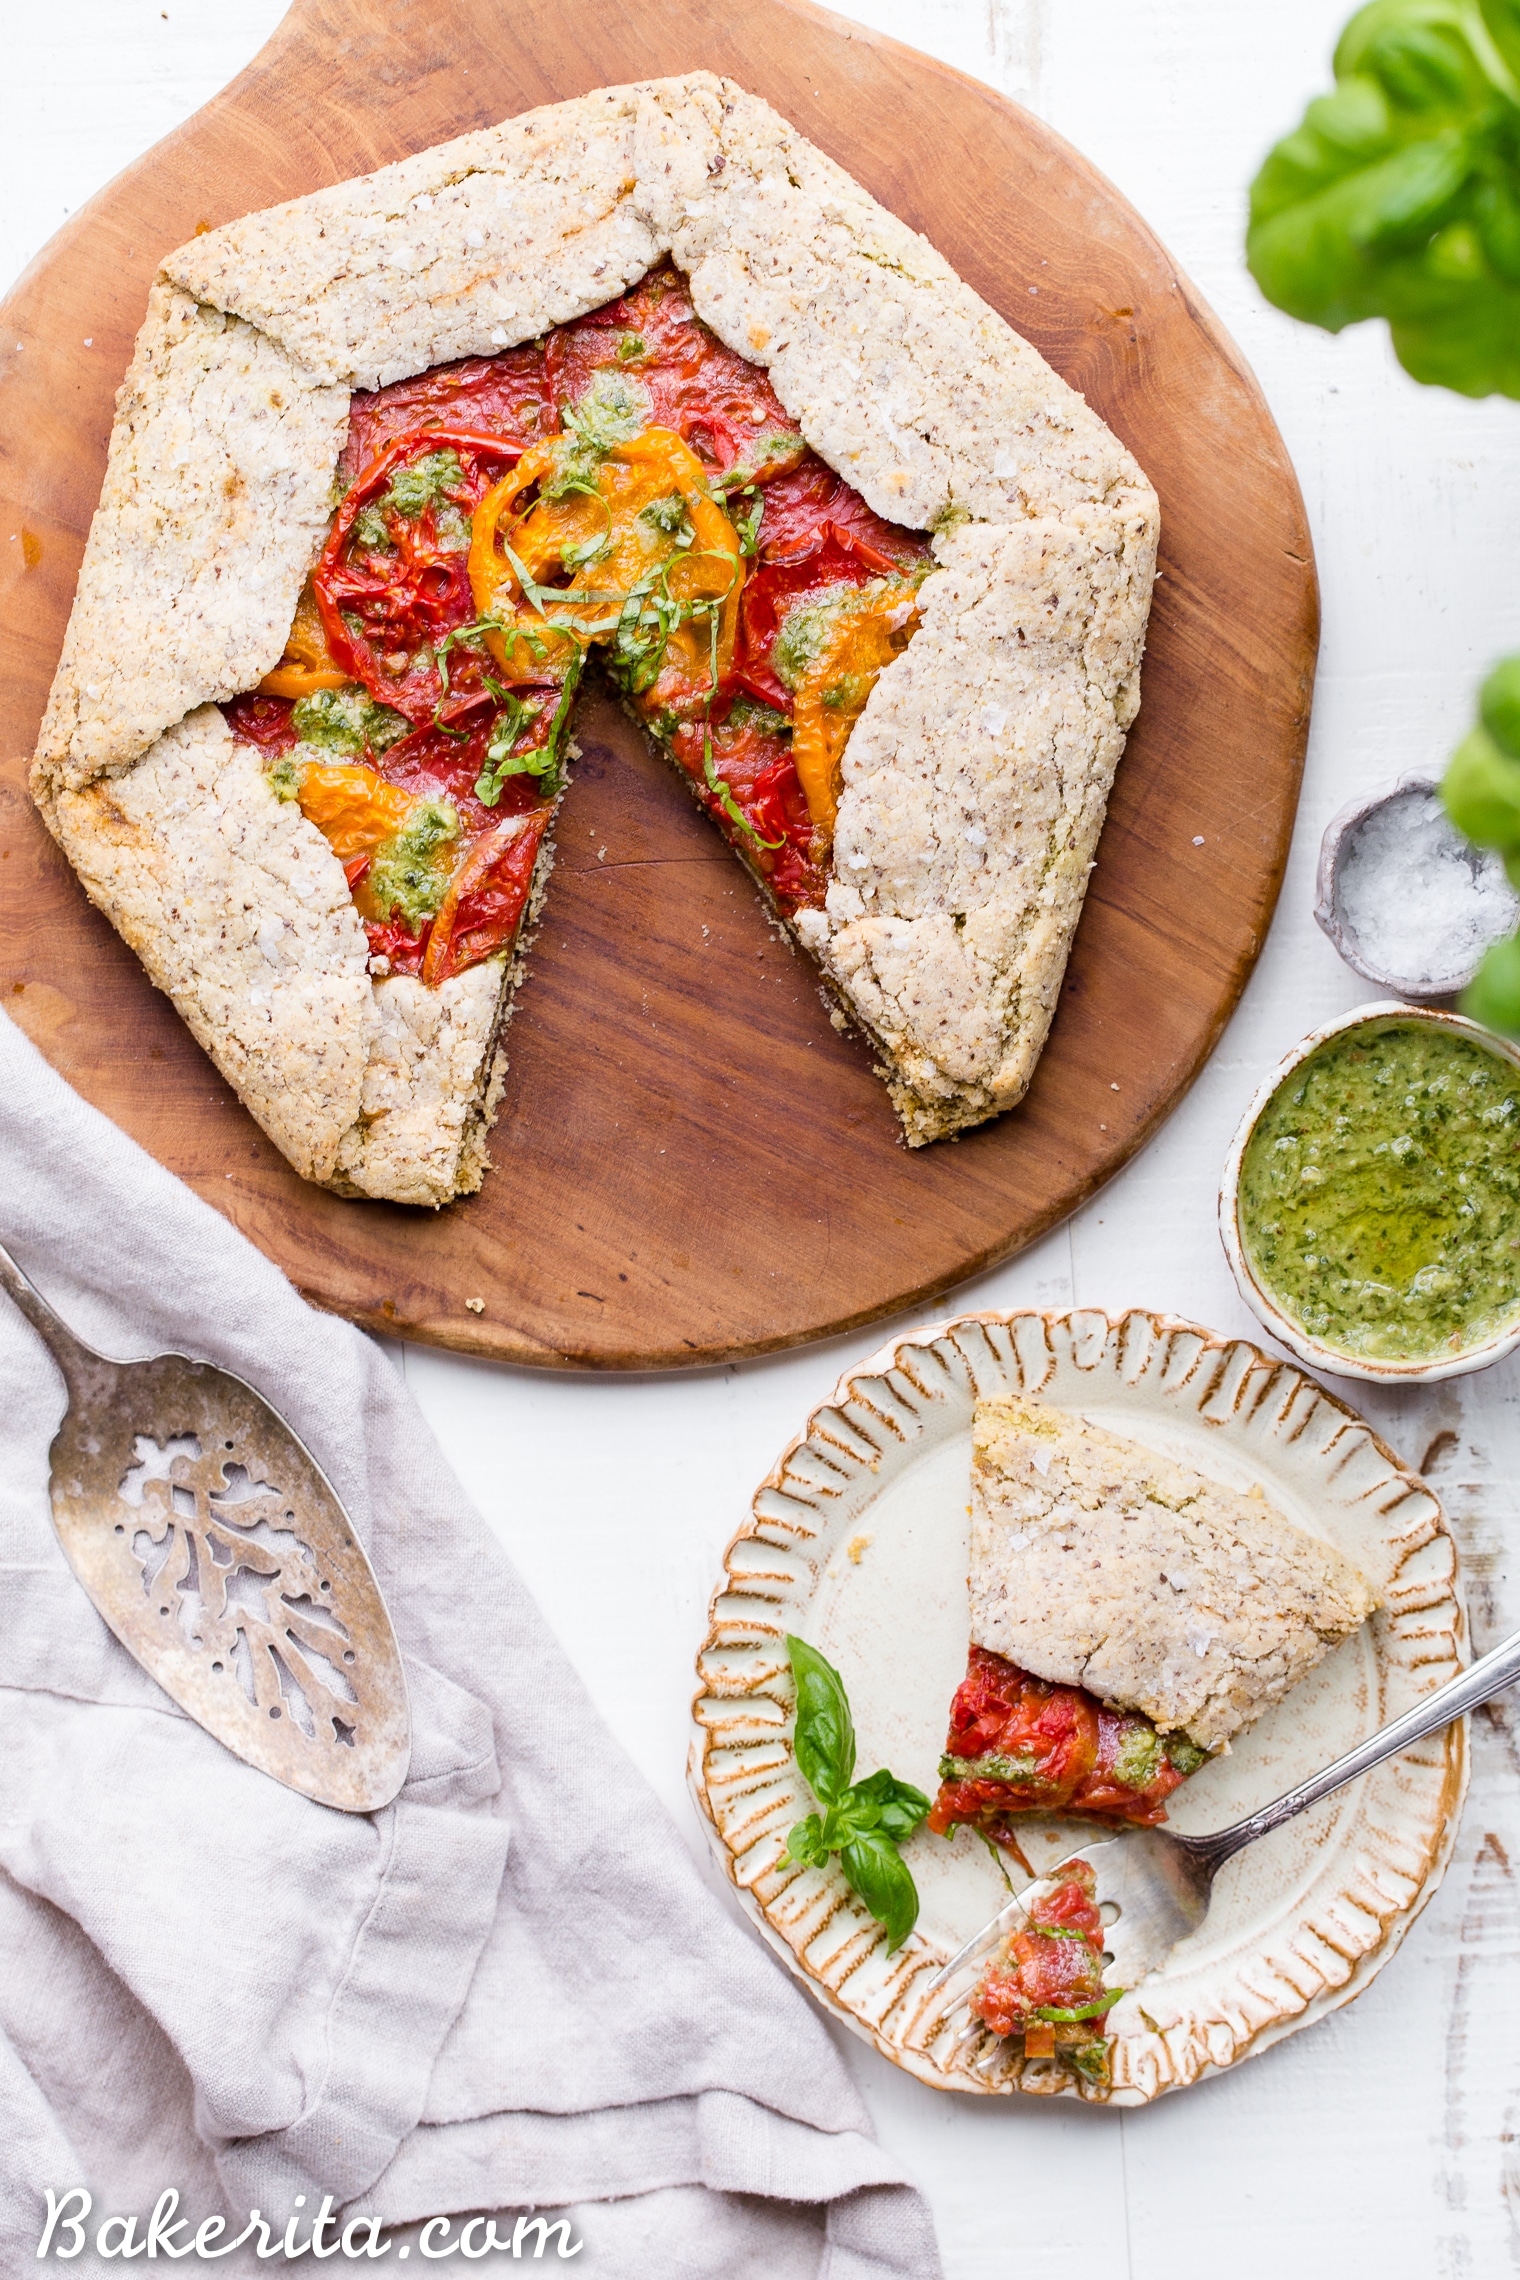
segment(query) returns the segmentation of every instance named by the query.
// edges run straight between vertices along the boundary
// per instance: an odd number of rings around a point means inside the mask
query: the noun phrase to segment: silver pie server
[[[302,1441],[250,1385],[220,1367],[172,1354],[125,1364],[104,1358],[77,1339],[0,1247],[0,1284],[47,1345],[68,1387],[69,1404],[50,1452],[52,1515],[60,1543],[80,1583],[115,1636],[174,1701],[236,1756],[318,1803],[368,1813],[390,1803],[406,1779],[411,1746],[408,1698],[400,1652],[378,1585],[335,1491]]]
[[[1077,1848],[1052,1870],[1019,1893],[942,1967],[925,1990],[925,2000],[954,1989],[943,2009],[943,2020],[969,2042],[990,2032],[972,2019],[966,2004],[983,1965],[1007,1933],[1020,1928],[1032,1901],[1060,1880],[1061,1871],[1080,1858],[1093,1868],[1098,1901],[1105,1920],[1106,1986],[1132,1989],[1164,1963],[1174,1947],[1203,1924],[1217,1873],[1236,1853],[1407,1747],[1442,1728],[1520,1680],[1520,1631],[1303,1783],[1223,1830],[1195,1836],[1140,1826]]]

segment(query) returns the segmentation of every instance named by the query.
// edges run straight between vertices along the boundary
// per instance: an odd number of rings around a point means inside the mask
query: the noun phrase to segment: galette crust
[[[1379,1604],[1373,1587],[1335,1546],[1294,1526],[1265,1501],[1235,1493],[1166,1458],[1039,1402],[979,1402],[974,1415],[970,1594],[972,1642],[1054,1683],[1083,1686],[1114,1707],[1144,1712],[1162,1732],[1180,1729],[1205,1750],[1216,1748],[1278,1701]]]
[[[220,710],[207,704],[167,731],[129,771],[59,794],[48,818],[83,883],[265,1129],[303,1178],[329,1181],[345,1135],[358,1118],[367,1065],[382,1026],[368,970],[368,940],[327,842],[295,804],[274,798],[255,750],[233,736]]]
[[[329,992],[311,967],[312,1019],[252,1011],[268,978],[232,959],[209,893],[196,905],[216,953],[186,950],[161,899],[227,835],[217,814],[202,818],[180,856],[186,813],[161,799],[236,801],[237,858],[220,856],[230,894],[285,857],[294,826],[249,756],[212,762],[205,707],[252,686],[279,660],[300,585],[322,539],[350,393],[520,342],[613,299],[668,253],[687,274],[696,311],[729,346],[762,366],[811,445],[887,517],[940,532],[915,640],[882,674],[848,745],[829,907],[794,923],[845,1006],[876,1042],[910,1144],[943,1136],[1014,1104],[1026,1087],[1050,1023],[1124,734],[1134,716],[1159,521],[1154,491],[1105,424],[933,250],[761,101],[702,73],[597,93],[540,110],[198,237],[166,260],[119,404],[110,461],[33,773],[38,801],[86,882],[297,1170],[346,1192],[437,1204],[480,1183],[509,963],[497,959],[435,992],[367,975],[339,864],[312,829],[303,859],[323,872]]]
[[[41,731],[33,781],[40,800],[130,766],[161,734],[201,703],[229,698],[256,683],[280,655],[303,580],[322,542],[331,508],[333,467],[347,433],[348,391],[321,383],[257,328],[197,301],[161,278],[154,286],[131,366],[118,399],[101,502],[92,523],[65,641]]]

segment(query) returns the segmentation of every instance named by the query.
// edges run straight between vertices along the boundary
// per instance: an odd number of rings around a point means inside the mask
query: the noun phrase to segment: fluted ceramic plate
[[[952,1844],[922,1832],[905,1849],[923,1902],[917,1930],[896,1954],[838,1871],[802,1868],[784,1856],[788,1830],[814,1803],[793,1760],[786,1633],[804,1635],[839,1667],[856,1717],[861,1775],[883,1765],[932,1794],[952,1696],[965,1671],[971,1417],[977,1398],[1036,1395],[1244,1492],[1257,1483],[1290,1520],[1342,1547],[1380,1588],[1386,1607],[1172,1800],[1171,1824],[1186,1831],[1219,1827],[1286,1790],[1454,1674],[1467,1655],[1453,1544],[1438,1501],[1359,1418],[1294,1367],[1170,1317],[1026,1312],[967,1316],[902,1337],[843,1378],[756,1493],[752,1515],[730,1545],[699,1660],[691,1780],[723,1869],[768,1941],[832,2011],[889,2058],[936,2088],[1102,2097],[1052,2060],[1027,2061],[994,2083],[975,2069],[981,2045],[957,2053],[928,1981],[1007,1896],[997,1860],[967,1831]],[[1445,1871],[1467,1778],[1466,1730],[1461,1724],[1417,1746],[1240,1855],[1222,1872],[1206,1924],[1111,2012],[1114,2104],[1135,2105],[1240,2061],[1353,1998],[1390,1957]],[[1037,1871],[1067,1853],[1093,1825],[1040,1816],[1020,1836]]]

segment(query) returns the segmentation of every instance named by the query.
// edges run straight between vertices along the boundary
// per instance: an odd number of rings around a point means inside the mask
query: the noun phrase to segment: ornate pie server
[[[52,1513],[59,1540],[78,1579],[115,1636],[174,1701],[239,1758],[319,1803],[356,1813],[376,1810],[394,1799],[406,1776],[411,1746],[408,1698],[399,1648],[376,1580],[334,1489],[300,1439],[252,1387],[223,1369],[173,1354],[127,1364],[104,1359],[76,1338],[0,1248],[0,1283],[47,1345],[65,1380],[70,1402],[50,1452]]]

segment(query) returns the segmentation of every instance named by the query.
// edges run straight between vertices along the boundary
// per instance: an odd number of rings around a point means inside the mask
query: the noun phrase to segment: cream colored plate
[[[753,1515],[732,1542],[699,1659],[691,1781],[723,1867],[768,1941],[831,2009],[886,2056],[933,2086],[984,2092],[994,2087],[955,2057],[926,1984],[940,1964],[995,1911],[1007,1891],[996,1861],[968,1831],[950,1844],[923,1831],[905,1848],[923,1903],[917,1931],[896,1955],[839,1872],[802,1869],[784,1858],[788,1830],[813,1804],[792,1757],[786,1632],[803,1634],[841,1669],[858,1727],[860,1775],[883,1765],[932,1794],[952,1696],[966,1669],[970,1421],[977,1397],[1035,1393],[1242,1491],[1257,1483],[1288,1518],[1340,1545],[1380,1587],[1387,1607],[1173,1800],[1171,1823],[1183,1830],[1219,1827],[1289,1788],[1452,1675],[1467,1656],[1453,1545],[1438,1502],[1354,1414],[1293,1367],[1168,1317],[1024,1313],[966,1316],[901,1338],[847,1375],[756,1494]],[[1393,1951],[1444,1872],[1468,1775],[1465,1726],[1403,1754],[1229,1863],[1204,1927],[1113,2011],[1113,2103],[1139,2104],[1261,2049],[1358,1994]],[[1023,1846],[1036,1868],[1051,1864],[1093,1827],[1053,1817],[1032,1822]],[[1009,2089],[1100,2098],[1052,2061],[1029,2061]]]

